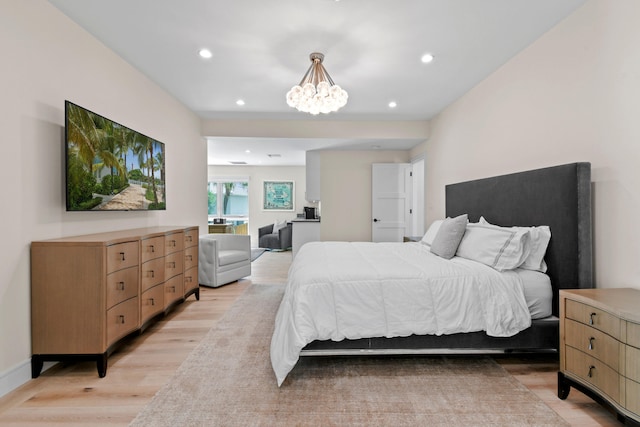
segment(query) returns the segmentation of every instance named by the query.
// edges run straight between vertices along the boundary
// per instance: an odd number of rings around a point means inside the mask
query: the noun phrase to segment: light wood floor
[[[252,277],[215,289],[202,287],[200,302],[192,296],[168,315],[142,334],[130,340],[109,359],[109,367],[105,378],[98,378],[95,363],[85,362],[63,366],[59,364],[0,399],[0,426],[50,426],[54,424],[69,426],[126,426],[171,376],[206,333],[224,314],[239,295],[252,283],[285,283],[292,252],[266,252],[252,264]],[[557,357],[500,357],[495,359],[523,384],[529,388],[573,426],[621,426],[616,418],[590,399],[573,389],[566,401],[558,400],[556,393]]]

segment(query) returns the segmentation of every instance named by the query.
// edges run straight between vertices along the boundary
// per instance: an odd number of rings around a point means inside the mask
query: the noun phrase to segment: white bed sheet
[[[514,270],[522,280],[525,298],[532,319],[540,319],[548,317],[552,315],[552,306],[553,292],[550,279],[547,274],[536,271],[523,269]]]
[[[492,336],[511,336],[531,326],[531,318],[524,294],[524,286],[519,274],[513,271],[499,272],[480,263],[456,257],[446,260],[434,255],[421,243],[311,242],[302,247],[291,266],[287,286],[277,314],[271,345],[271,361],[279,386],[298,361],[300,350],[314,340],[335,340],[381,337],[408,336],[414,334],[433,334],[438,335],[465,332],[485,331]]]

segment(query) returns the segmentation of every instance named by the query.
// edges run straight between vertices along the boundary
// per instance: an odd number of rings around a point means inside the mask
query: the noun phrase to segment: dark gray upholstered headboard
[[[488,178],[454,184],[446,185],[446,215],[452,217],[467,213],[471,222],[477,222],[482,215],[490,223],[505,226],[529,226],[546,225],[550,227],[552,236],[545,258],[554,291],[553,312],[558,316],[558,299],[559,289],[593,288],[592,259],[591,185],[591,164],[584,162],[557,166]]]

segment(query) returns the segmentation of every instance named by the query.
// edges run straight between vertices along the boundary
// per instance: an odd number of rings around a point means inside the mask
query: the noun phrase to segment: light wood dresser
[[[558,396],[562,399],[567,399],[571,387],[578,389],[600,403],[615,411],[619,420],[628,425],[640,426],[640,290],[627,288],[617,289],[596,289],[560,290],[560,370],[558,374]]]
[[[95,360],[100,378],[106,375],[108,357],[122,340],[133,333],[140,333],[155,319],[192,294],[199,300],[199,288],[197,275],[198,227],[170,227],[165,226],[126,230],[31,242],[32,378],[39,377],[44,361],[81,360]]]

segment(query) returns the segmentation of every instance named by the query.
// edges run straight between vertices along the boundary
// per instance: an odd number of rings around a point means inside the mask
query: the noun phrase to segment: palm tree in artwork
[[[104,136],[98,146],[98,149],[96,155],[101,161],[93,164],[94,170],[99,170],[104,167],[110,168],[110,173],[113,177],[116,173],[122,177],[126,177],[126,171],[121,162],[119,156],[122,148],[114,128],[114,123],[101,117],[95,117],[96,123],[104,132]],[[112,177],[110,182],[111,185],[110,192],[113,193],[113,185],[114,181]]]
[[[156,164],[160,172],[160,180],[162,184],[162,201],[166,201],[165,176],[165,165],[164,146],[160,146],[160,151],[156,154],[155,159]]]
[[[94,120],[95,116],[88,111],[73,104],[69,104],[68,113],[68,122],[67,137],[71,145],[71,148],[86,167],[89,172],[93,171],[93,161],[105,135],[104,131],[97,126]]]
[[[146,165],[149,181],[153,195],[153,201],[156,205],[158,202],[157,192],[155,179],[154,150],[155,141],[143,135],[139,135],[136,139],[134,145],[134,152],[138,153],[140,166]]]

